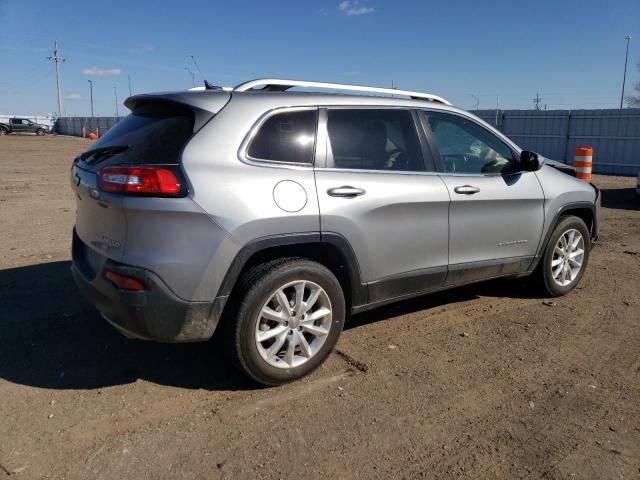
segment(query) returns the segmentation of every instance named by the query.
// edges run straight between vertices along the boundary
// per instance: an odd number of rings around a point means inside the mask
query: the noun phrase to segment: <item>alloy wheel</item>
[[[554,281],[559,285],[565,287],[575,280],[581,271],[585,253],[584,239],[581,233],[575,229],[570,229],[563,233],[559,238],[554,250],[551,262],[551,270]]]
[[[284,285],[271,294],[259,313],[255,330],[255,340],[260,355],[269,365],[283,369],[297,367],[307,362],[316,355],[328,337],[332,323],[332,308],[328,295],[322,287],[312,281],[298,280]]]

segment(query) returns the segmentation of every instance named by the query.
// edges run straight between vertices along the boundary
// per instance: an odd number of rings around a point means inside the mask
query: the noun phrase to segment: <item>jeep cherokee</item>
[[[78,286],[110,324],[128,337],[167,342],[206,341],[220,328],[238,366],[255,381],[272,386],[299,378],[320,365],[334,347],[348,316],[388,303],[485,279],[536,275],[549,296],[563,295],[574,289],[584,274],[598,227],[599,190],[545,163],[541,156],[524,150],[485,122],[435,95],[391,89],[263,78],[236,87],[132,96],[124,102],[132,112],[73,162],[71,181],[78,207],[72,247],[72,270]]]

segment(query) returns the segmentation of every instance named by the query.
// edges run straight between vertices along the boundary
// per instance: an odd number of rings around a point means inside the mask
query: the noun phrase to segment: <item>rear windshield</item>
[[[146,104],[139,107],[109,130],[81,158],[87,165],[102,163],[108,159],[110,164],[178,164],[181,150],[193,133],[194,123],[194,113],[186,107],[164,103],[166,104]]]

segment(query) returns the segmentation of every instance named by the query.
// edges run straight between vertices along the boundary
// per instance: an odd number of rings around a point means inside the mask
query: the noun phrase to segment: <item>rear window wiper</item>
[[[127,145],[121,145],[119,146],[111,146],[103,147],[92,150],[87,151],[80,155],[80,159],[87,164],[92,164],[97,162],[102,161],[111,156],[117,154],[121,153],[129,149],[131,147]]]

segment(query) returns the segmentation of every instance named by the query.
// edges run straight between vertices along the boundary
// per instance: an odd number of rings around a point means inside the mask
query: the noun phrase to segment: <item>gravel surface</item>
[[[600,240],[581,285],[567,297],[544,299],[530,279],[488,282],[396,304],[354,317],[327,363],[307,379],[280,388],[258,388],[228,366],[217,344],[167,345],[127,340],[114,331],[77,292],[70,274],[69,247],[74,215],[73,195],[67,183],[73,155],[88,148],[90,141],[66,137],[6,136],[0,140],[0,477],[31,478],[149,479],[410,478],[640,478],[640,200],[634,192],[635,179],[595,176],[595,183],[604,190]]]

